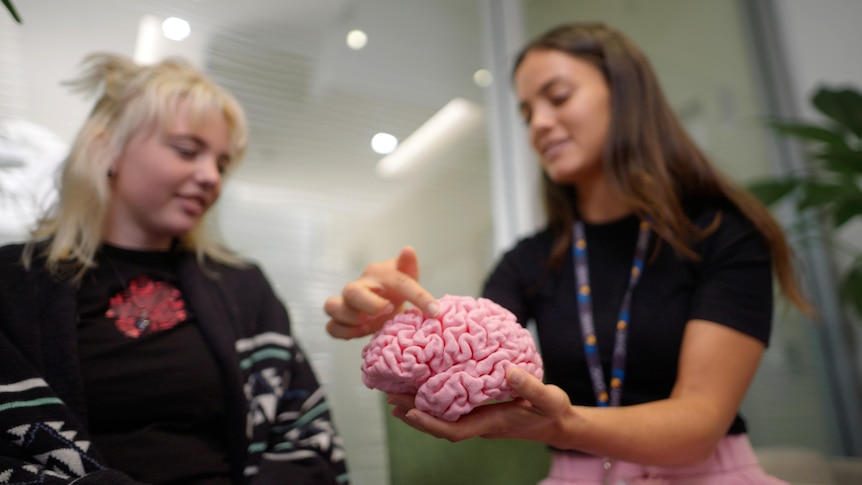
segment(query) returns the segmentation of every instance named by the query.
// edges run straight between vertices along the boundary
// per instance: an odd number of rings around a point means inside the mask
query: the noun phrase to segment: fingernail
[[[389,314],[393,312],[395,308],[393,304],[389,303],[383,308],[371,316],[375,318],[384,315]]]
[[[511,385],[518,385],[524,382],[524,376],[518,368],[515,368],[509,372],[509,377],[508,379]]]
[[[440,310],[439,304],[436,302],[432,302],[427,306],[426,311],[430,316],[435,316],[439,314]]]
[[[412,422],[417,423],[418,423],[419,419],[418,418],[417,413],[412,410],[411,410],[406,413],[405,417]]]

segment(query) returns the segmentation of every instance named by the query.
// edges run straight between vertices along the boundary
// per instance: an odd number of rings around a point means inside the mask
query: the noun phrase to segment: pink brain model
[[[543,377],[543,365],[530,332],[520,325],[512,313],[488,299],[446,295],[438,300],[441,310],[437,317],[428,317],[416,308],[410,308],[396,315],[382,326],[363,349],[362,380],[367,387],[390,393],[414,393],[416,408],[442,419],[452,422],[488,400],[505,400],[516,396],[505,380],[506,373],[513,366],[519,367],[539,379]]]

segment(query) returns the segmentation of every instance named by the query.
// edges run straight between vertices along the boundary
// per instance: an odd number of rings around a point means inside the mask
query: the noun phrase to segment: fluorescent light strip
[[[479,106],[463,98],[455,98],[450,101],[407,138],[391,153],[379,161],[376,167],[377,174],[382,177],[389,178],[404,175],[415,170],[432,159],[435,154],[450,146],[460,138],[470,132],[478,123],[481,119],[482,111]]]
[[[156,62],[158,57],[157,48],[158,43],[161,36],[161,20],[157,17],[150,15],[143,15],[139,21],[137,36],[134,55],[134,60],[139,64],[151,64]]]

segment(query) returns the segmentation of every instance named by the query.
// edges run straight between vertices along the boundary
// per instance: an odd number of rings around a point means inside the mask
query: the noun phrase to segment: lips
[[[543,159],[548,160],[552,160],[558,156],[564,150],[568,143],[568,139],[562,139],[549,142],[543,143],[540,151]]]
[[[209,205],[207,199],[202,196],[196,196],[180,195],[179,198],[182,206],[185,211],[195,215],[199,215],[206,211]]]

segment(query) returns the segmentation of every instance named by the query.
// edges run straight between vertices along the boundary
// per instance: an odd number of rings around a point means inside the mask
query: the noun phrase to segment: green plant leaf
[[[21,19],[16,10],[14,6],[11,2],[11,0],[2,0],[3,3],[13,18],[18,24],[22,23]]]
[[[816,92],[812,99],[813,105],[822,113],[836,122],[841,127],[852,133],[857,137],[862,138],[862,94],[853,89],[847,88],[838,88],[820,87]]]
[[[802,180],[794,178],[787,178],[783,179],[768,179],[756,181],[748,184],[747,188],[753,195],[765,205],[770,206],[783,199],[803,184]]]
[[[847,147],[847,143],[843,134],[827,128],[815,125],[801,123],[774,121],[769,124],[778,133],[787,136],[791,136],[805,140],[819,142],[823,142],[827,144]]]
[[[802,195],[797,203],[797,210],[801,212],[810,208],[817,207],[827,206],[835,203],[848,195],[849,190],[845,184],[827,183],[815,182],[807,181],[802,184]]]
[[[833,211],[834,223],[834,228],[839,228],[857,216],[862,216],[862,194],[851,197],[844,198],[836,203]]]
[[[831,144],[824,150],[812,153],[809,156],[813,159],[821,161],[821,166],[825,169],[837,173],[850,176],[862,174],[862,151],[848,147],[840,148]]]

